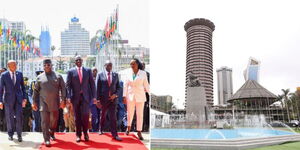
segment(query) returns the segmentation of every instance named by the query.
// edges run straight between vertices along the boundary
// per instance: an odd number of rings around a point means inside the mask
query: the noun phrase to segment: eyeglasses
[[[81,62],[83,60],[79,59],[78,59],[74,61],[77,61],[75,62],[80,61]]]

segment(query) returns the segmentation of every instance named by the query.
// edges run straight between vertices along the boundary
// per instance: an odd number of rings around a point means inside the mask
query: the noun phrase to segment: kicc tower
[[[200,83],[202,88],[203,86],[205,91],[206,104],[203,105],[212,106],[213,104],[213,66],[212,43],[212,34],[215,29],[214,23],[207,19],[201,18],[190,19],[185,25],[184,28],[186,32],[187,40],[187,44],[186,67],[186,97],[187,95],[187,89],[189,86],[190,77],[191,73],[194,77],[197,77],[197,79]],[[188,101],[187,97],[185,101]]]

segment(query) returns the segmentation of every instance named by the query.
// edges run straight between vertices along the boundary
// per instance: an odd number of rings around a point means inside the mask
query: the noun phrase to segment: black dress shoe
[[[89,136],[86,134],[84,137],[85,141],[89,141]]]
[[[78,136],[77,135],[76,142],[80,142],[81,140],[82,139]]]
[[[139,136],[137,137],[141,140],[145,140],[144,139],[142,136],[141,132],[139,130],[137,134]]]
[[[112,139],[119,141],[121,141],[123,140],[119,137],[117,136]]]
[[[22,142],[22,137],[20,136],[18,136],[18,142]]]
[[[51,140],[55,141],[56,139],[53,132],[52,134],[51,132],[50,136]]]
[[[47,147],[51,147],[50,141],[45,141],[46,148]]]
[[[9,135],[8,140],[13,141],[13,137],[11,135],[10,137]]]

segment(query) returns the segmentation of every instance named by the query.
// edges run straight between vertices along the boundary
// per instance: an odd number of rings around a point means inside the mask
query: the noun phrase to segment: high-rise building
[[[189,75],[192,74],[197,77],[200,81],[202,86],[205,88],[206,100],[209,106],[213,105],[213,64],[212,59],[213,61],[212,54],[212,33],[215,29],[215,25],[210,20],[199,18],[189,20],[185,25],[184,28],[187,33],[187,44],[186,67],[186,96],[187,94],[187,89],[188,85]]]
[[[4,18],[0,18],[0,23],[1,23],[3,28],[5,27],[7,29],[9,28],[11,30],[16,30],[21,32],[25,32],[26,31],[26,27],[24,22],[22,21],[10,21]]]
[[[41,55],[44,56],[48,56],[52,54],[51,49],[51,38],[48,27],[46,27],[46,29],[42,27],[41,30],[40,37],[39,35],[40,40],[39,45],[41,51]]]
[[[247,67],[244,71],[244,75],[245,81],[250,80],[254,80],[259,83],[259,79],[260,65],[260,61],[259,61],[256,59],[252,57],[250,57],[249,60]]]
[[[227,104],[227,100],[231,97],[233,93],[232,76],[232,69],[226,67],[222,67],[219,69],[217,69],[218,88],[218,103],[219,105],[223,105]]]
[[[90,46],[89,32],[82,28],[78,18],[74,17],[71,20],[70,24],[69,22],[69,29],[65,30],[66,31],[61,32],[61,55],[70,55],[74,56],[76,54],[84,56],[88,55],[91,53]]]
[[[9,24],[10,29],[13,30],[17,30],[23,32],[27,31],[26,30],[26,27],[23,21],[10,21]]]

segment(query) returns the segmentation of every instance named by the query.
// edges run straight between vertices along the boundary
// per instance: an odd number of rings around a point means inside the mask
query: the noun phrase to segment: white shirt
[[[14,72],[14,80],[13,82],[15,85],[16,81],[16,72]],[[9,71],[11,79],[13,80],[13,72]]]
[[[79,74],[78,69],[80,69],[81,76],[82,78],[82,67],[80,67],[80,68],[76,66],[76,69]]]
[[[110,71],[110,75],[108,76],[108,73],[106,69],[104,69],[106,76],[108,82],[108,77],[110,78],[110,82],[112,82],[112,71]]]

